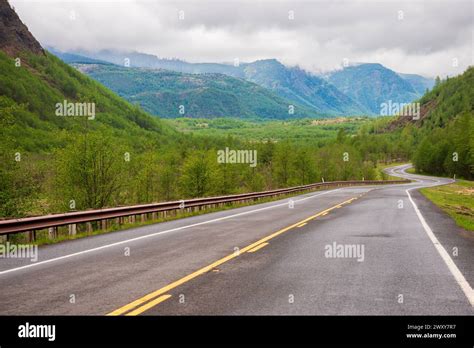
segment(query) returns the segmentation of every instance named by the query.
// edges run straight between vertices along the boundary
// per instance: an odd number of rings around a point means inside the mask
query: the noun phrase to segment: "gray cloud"
[[[215,61],[231,61],[235,58],[245,61],[268,58],[276,58],[290,65],[298,65],[310,71],[323,71],[339,67],[344,58],[354,62],[379,62],[397,71],[423,74],[430,76],[459,74],[473,63],[473,2],[469,0],[428,0],[402,1],[360,0],[272,1],[241,0],[219,1],[215,0],[183,1],[123,0],[119,1],[105,0],[100,1],[10,0],[23,20],[41,43],[65,50],[74,49],[94,50],[99,49],[135,50],[164,57],[176,57],[194,62]],[[295,14],[293,20],[288,19],[290,11]],[[180,10],[184,17],[183,21],[179,19]]]

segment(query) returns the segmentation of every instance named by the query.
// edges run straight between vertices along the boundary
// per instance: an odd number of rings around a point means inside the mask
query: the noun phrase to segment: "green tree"
[[[181,180],[180,181],[182,194],[186,197],[203,197],[214,193],[220,184],[216,178],[218,170],[217,169],[217,162],[216,153],[213,151],[196,150],[188,154],[188,155],[183,164]]]
[[[126,178],[125,173],[128,160],[130,155],[121,144],[109,136],[105,136],[95,133],[90,133],[75,139],[65,148],[57,151],[56,169],[57,167],[56,184],[59,204],[64,208],[71,208],[71,201],[74,201],[76,209],[97,208],[118,204],[118,198]]]

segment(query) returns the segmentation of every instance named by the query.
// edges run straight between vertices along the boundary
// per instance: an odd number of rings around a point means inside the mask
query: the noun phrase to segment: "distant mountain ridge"
[[[301,105],[305,105],[320,114],[329,116],[346,115],[360,115],[365,114],[369,111],[320,77],[296,67],[287,67],[275,59],[260,60],[250,63],[243,63],[236,65],[220,63],[191,63],[176,59],[164,59],[151,55],[134,52],[125,53],[107,50],[96,52],[78,51],[74,53],[95,59],[107,61],[122,66],[128,61],[131,67],[139,67],[155,69],[164,69],[178,72],[195,74],[218,73],[249,81],[271,90],[279,96],[292,101]]]
[[[431,90],[434,86],[435,81],[434,80],[434,79],[414,74],[408,74],[398,73],[398,75],[409,82],[415,90],[415,91],[421,95],[425,94],[427,90]]]
[[[275,59],[268,59],[247,63],[234,64],[220,63],[191,63],[177,59],[164,59],[153,55],[136,52],[121,52],[109,50],[96,51],[98,52],[79,51],[71,53],[97,60],[109,62],[122,66],[129,62],[129,67],[138,67],[156,69],[162,69],[191,74],[199,74],[214,73],[223,74],[255,83],[272,91],[281,97],[312,109],[319,114],[329,116],[380,115],[380,104],[390,101],[404,103],[412,102],[420,97],[434,85],[434,80],[419,75],[398,73],[379,64],[373,63],[361,63],[336,71],[330,72],[324,75],[317,75],[296,67],[287,67]]]
[[[95,59],[91,58],[77,54],[64,52],[59,51],[52,47],[46,47],[47,50],[68,64],[82,64],[80,63],[87,64],[102,64],[109,65],[114,64],[103,60]]]

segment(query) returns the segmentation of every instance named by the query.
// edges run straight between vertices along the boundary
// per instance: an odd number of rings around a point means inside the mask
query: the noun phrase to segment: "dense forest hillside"
[[[437,84],[434,89],[421,98],[420,103],[426,109],[425,116],[419,122],[423,135],[423,139],[417,149],[413,159],[418,171],[434,174],[447,175],[455,175],[470,179],[474,178],[474,68],[470,67],[463,75],[445,80]]]

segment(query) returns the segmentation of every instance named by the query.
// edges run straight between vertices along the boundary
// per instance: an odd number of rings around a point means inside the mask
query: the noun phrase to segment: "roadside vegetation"
[[[474,231],[474,181],[459,180],[454,183],[447,185],[420,189],[421,193],[453,218],[457,225],[469,231]]]

